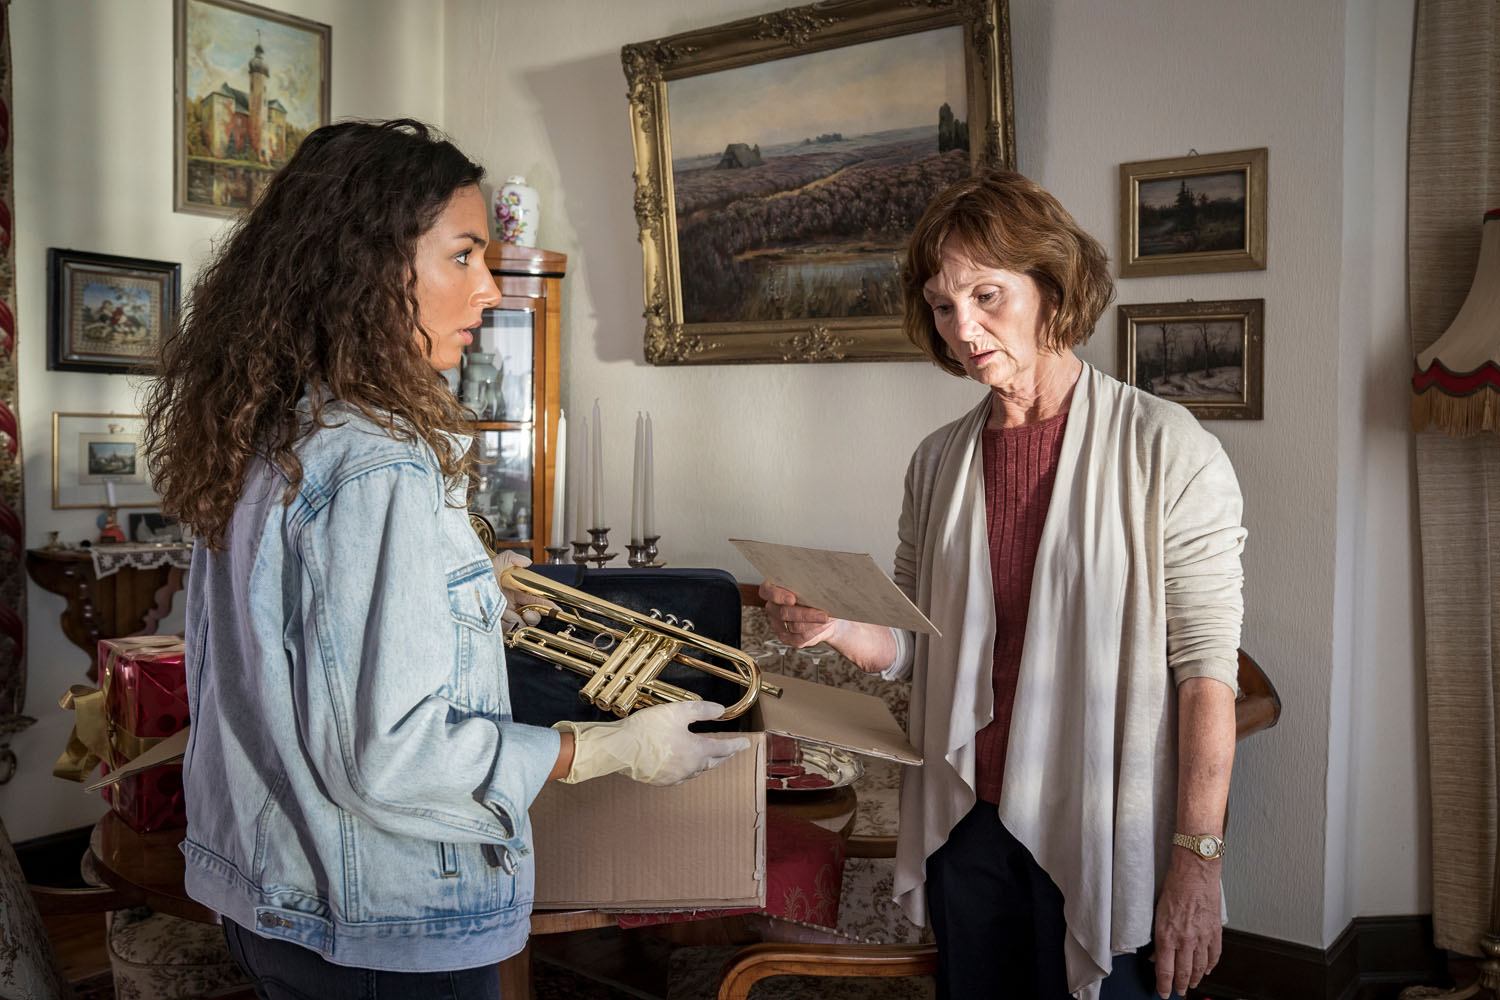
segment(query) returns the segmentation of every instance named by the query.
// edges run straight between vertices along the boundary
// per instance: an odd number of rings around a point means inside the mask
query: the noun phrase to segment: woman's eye
[[[994,291],[984,291],[976,295],[977,300],[981,303],[987,304],[997,299],[998,293]]]
[[[472,249],[460,252],[454,259],[461,265],[467,265]]]
[[[945,315],[949,312],[951,312],[951,306],[946,304],[936,304],[931,307],[933,314],[941,316]]]

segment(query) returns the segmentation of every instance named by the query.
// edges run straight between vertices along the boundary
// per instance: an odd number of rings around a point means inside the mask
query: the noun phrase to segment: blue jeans
[[[927,861],[927,889],[930,915],[938,946],[937,993],[939,1000],[972,1000],[985,997],[1068,1000],[1063,943],[1065,932],[1062,894],[1026,848],[999,822],[996,804],[979,801]],[[1115,956],[1111,972],[1102,983],[1101,1000],[1156,1000],[1154,964],[1148,959],[1149,946],[1136,953]]]
[[[264,938],[225,918],[222,925],[231,956],[250,979],[260,1000],[500,1000],[498,972],[495,965],[442,973],[402,973],[370,970],[335,965],[311,950],[289,942]]]

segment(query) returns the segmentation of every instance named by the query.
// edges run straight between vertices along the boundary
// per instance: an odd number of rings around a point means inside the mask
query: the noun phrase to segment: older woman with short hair
[[[942,632],[931,637],[830,617],[770,583],[762,588],[777,636],[799,647],[825,641],[868,671],[913,679],[910,732],[926,763],[904,774],[895,893],[914,922],[930,919],[939,944],[940,997],[1126,997],[1183,993],[1216,964],[1220,952],[1222,836],[1233,751],[1244,533],[1238,484],[1222,446],[1184,408],[1123,384],[1081,361],[1072,350],[1087,339],[1113,294],[1105,253],[1048,192],[1018,173],[995,170],[962,180],[935,198],[913,232],[903,278],[907,334],[939,367],[989,388],[970,413],[923,439],[907,468],[894,579]]]

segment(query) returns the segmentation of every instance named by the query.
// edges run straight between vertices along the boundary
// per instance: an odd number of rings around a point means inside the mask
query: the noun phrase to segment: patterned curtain
[[[9,28],[9,0],[0,0],[0,784],[10,780],[17,763],[8,743],[11,737],[33,721],[22,715],[26,690],[25,655],[25,606],[23,472],[19,426],[18,379],[16,361],[15,280],[12,207],[14,203],[13,154],[11,142],[12,68]]]
[[[1458,439],[1429,431],[1416,436],[1425,615],[1435,940],[1437,946],[1476,956],[1481,936],[1490,929],[1494,901],[1497,824],[1497,705],[1500,701],[1500,582],[1492,578],[1500,565],[1500,436],[1490,432]],[[1478,259],[1483,214],[1500,204],[1500,6],[1495,0],[1419,0],[1414,55],[1408,153],[1408,288],[1414,354],[1440,338],[1464,302]]]

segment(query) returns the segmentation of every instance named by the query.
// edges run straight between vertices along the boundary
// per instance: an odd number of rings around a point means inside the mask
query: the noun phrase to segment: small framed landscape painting
[[[1264,299],[1250,299],[1118,306],[1122,380],[1146,392],[1182,404],[1201,419],[1263,419],[1263,339]]]
[[[179,295],[180,265],[175,263],[48,248],[48,370],[117,373],[138,370],[151,361],[162,338],[176,320]]]
[[[240,0],[175,0],[175,160],[174,210],[229,217],[252,205],[273,175],[289,160],[307,134],[330,120],[331,27]]]
[[[150,482],[145,455],[141,448],[144,425],[140,415],[53,412],[52,507],[58,509],[159,506],[160,500]]]
[[[628,82],[637,182],[634,204],[643,251],[646,359],[653,364],[917,360],[923,356],[901,333],[900,265],[910,232],[933,195],[982,166],[1014,165],[1014,146],[1007,0],[844,0],[798,7],[624,47],[621,58]]]
[[[1128,163],[1120,165],[1121,234],[1120,277],[1266,269],[1267,256],[1267,148]]]

